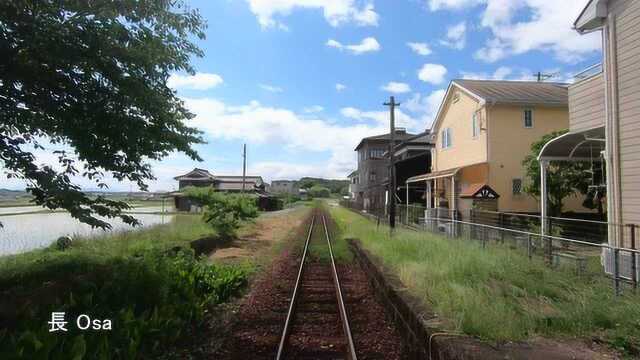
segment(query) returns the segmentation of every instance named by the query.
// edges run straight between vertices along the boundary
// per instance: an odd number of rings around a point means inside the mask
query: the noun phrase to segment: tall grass
[[[530,260],[523,254],[499,245],[482,248],[479,244],[464,240],[449,239],[431,234],[398,229],[392,239],[386,226],[377,227],[372,221],[343,208],[333,208],[332,213],[340,229],[342,238],[359,238],[365,247],[393,269],[409,290],[442,317],[444,328],[495,341],[522,340],[539,335],[557,337],[601,337],[615,347],[634,352],[640,342],[640,297],[634,295],[614,296],[609,281],[601,277],[581,277],[570,271],[549,269],[541,260]]]

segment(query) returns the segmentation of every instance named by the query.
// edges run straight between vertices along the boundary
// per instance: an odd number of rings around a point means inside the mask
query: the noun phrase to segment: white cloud
[[[337,92],[341,92],[347,88],[346,85],[339,83],[338,82],[335,86]]]
[[[185,89],[204,90],[208,89],[213,88],[223,83],[222,77],[216,74],[210,73],[197,73],[193,76],[189,75],[171,74],[167,81],[167,86],[176,89],[182,88]]]
[[[280,93],[284,91],[281,87],[265,84],[259,84],[259,87],[264,90],[270,92],[276,93]]]
[[[425,56],[429,55],[433,52],[432,51],[426,43],[418,42],[408,42],[407,45],[409,47],[416,53],[420,55]]]
[[[599,35],[595,33],[582,36],[572,29],[572,22],[583,8],[585,4],[585,0],[569,0],[561,1],[539,0],[430,0],[429,4],[432,11],[444,9],[464,9],[481,4],[485,6],[482,16],[481,25],[491,31],[492,37],[487,40],[484,46],[474,54],[477,59],[487,62],[495,62],[508,56],[524,54],[530,51],[537,50],[552,53],[557,59],[567,62],[575,62],[589,54],[599,50],[601,45]]]
[[[300,115],[288,109],[264,106],[255,101],[239,106],[230,106],[216,99],[204,98],[197,99],[185,98],[185,105],[197,116],[189,121],[188,125],[197,127],[214,139],[241,140],[253,145],[270,144],[277,145],[279,149],[292,151],[327,152],[331,155],[328,161],[314,165],[315,172],[310,173],[344,177],[355,165],[353,149],[363,137],[385,133],[388,128],[375,121],[371,123],[361,123],[349,125],[338,125],[314,115]],[[258,173],[256,164],[251,164],[251,173]]]
[[[425,64],[418,72],[418,78],[423,81],[429,83],[437,85],[442,83],[445,79],[447,73],[447,69],[443,65],[437,64]]]
[[[303,110],[303,112],[308,113],[315,113],[322,112],[324,109],[325,108],[319,105],[313,105],[315,106],[305,107]]]
[[[443,10],[444,9],[461,9],[466,8],[477,5],[483,2],[483,0],[428,0],[428,4],[431,11]]]
[[[421,125],[425,128],[429,128],[435,117],[446,92],[444,89],[440,89],[434,91],[428,95],[423,96],[421,93],[414,93],[413,96],[402,105],[406,110],[417,116]]]
[[[466,22],[463,21],[455,25],[448,27],[446,36],[446,40],[442,40],[439,42],[443,45],[450,47],[454,49],[461,50],[465,48],[466,42],[466,31],[467,27]]]
[[[326,20],[331,26],[336,27],[343,24],[352,23],[359,26],[378,26],[379,15],[375,11],[373,3],[369,2],[359,6],[356,0],[247,0],[251,11],[257,17],[259,24],[264,28],[287,27],[274,18],[277,16],[287,16],[296,9],[315,9],[322,10]]]
[[[344,117],[356,120],[359,122],[364,122],[371,121],[388,130],[389,126],[390,116],[389,111],[385,110],[373,111],[365,111],[352,107],[341,108],[341,113]],[[421,124],[417,120],[405,113],[400,109],[396,109],[395,119],[397,127],[403,127],[412,130],[420,130]]]
[[[462,78],[466,79],[481,80],[504,80],[509,78],[513,74],[513,70],[509,67],[503,66],[496,69],[494,73],[490,74],[483,72],[469,72],[461,71],[460,73]]]
[[[348,51],[356,55],[358,55],[369,52],[375,52],[380,50],[381,46],[375,38],[371,37],[365,38],[358,44],[345,45],[333,39],[329,39],[326,43],[326,46]]]
[[[398,94],[410,92],[411,90],[410,86],[408,84],[399,82],[394,82],[392,81],[381,87],[382,90],[393,93]]]

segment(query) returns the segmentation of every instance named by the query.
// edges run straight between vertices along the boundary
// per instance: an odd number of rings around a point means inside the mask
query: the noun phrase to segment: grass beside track
[[[56,249],[55,244],[45,249],[0,258],[0,359],[32,358],[69,359],[143,358],[152,358],[169,345],[187,337],[202,321],[210,306],[224,302],[246,286],[248,274],[253,270],[250,264],[227,265],[213,264],[206,260],[195,258],[189,247],[191,241],[216,235],[209,225],[205,224],[200,216],[178,215],[173,222],[135,231],[109,234],[98,238],[76,240],[64,251]],[[112,331],[82,331],[75,326],[78,314],[87,314],[93,319],[109,319],[113,322]],[[53,312],[65,312],[68,332],[49,332],[47,323]],[[185,251],[175,251],[179,246]]]
[[[463,240],[452,240],[433,234],[398,229],[391,239],[388,227],[381,225],[378,229],[375,223],[347,209],[334,207],[331,212],[337,224],[342,238],[358,238],[367,249],[377,256],[398,275],[405,286],[443,319],[445,328],[493,341],[524,340],[537,336],[562,337],[600,338],[614,348],[629,353],[637,352],[640,345],[640,295],[613,296],[611,282],[599,276],[581,278],[570,271],[549,269],[541,260],[531,260],[519,252],[497,245],[483,250],[480,244]]]

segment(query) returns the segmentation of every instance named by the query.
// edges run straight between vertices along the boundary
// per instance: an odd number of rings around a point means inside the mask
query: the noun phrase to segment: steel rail
[[[353,340],[347,315],[343,297],[333,253],[329,233],[324,215],[322,215],[323,226],[325,231],[325,235],[329,250],[333,277],[336,293],[344,334],[347,339],[348,351],[347,357],[351,360],[357,360],[357,357]]]
[[[277,354],[276,359],[279,360],[283,358],[284,352],[284,348],[290,332],[290,328],[297,299],[304,266],[309,244],[313,230],[315,222],[315,214],[313,214],[311,222],[305,244],[300,265],[298,272],[297,277],[287,315],[284,327],[279,345]]]

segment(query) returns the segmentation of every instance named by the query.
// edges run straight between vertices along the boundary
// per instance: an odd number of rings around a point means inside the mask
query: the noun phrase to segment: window
[[[383,157],[385,150],[383,149],[375,148],[369,150],[369,158],[375,159],[378,158],[383,158]]]
[[[531,109],[525,109],[523,113],[524,125],[525,128],[533,128],[533,110]]]
[[[478,113],[474,113],[472,117],[472,125],[473,129],[472,130],[472,134],[473,138],[477,138],[480,133],[480,125]]]
[[[376,174],[375,172],[371,172],[369,175],[369,181],[371,182],[375,182],[376,180]]]
[[[522,194],[522,179],[516,178],[517,179],[512,179],[512,191],[514,195],[518,195]]]
[[[452,142],[451,129],[447,128],[442,131],[441,136],[441,143],[442,141],[441,147],[444,149],[448,148],[452,146]]]

